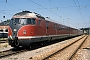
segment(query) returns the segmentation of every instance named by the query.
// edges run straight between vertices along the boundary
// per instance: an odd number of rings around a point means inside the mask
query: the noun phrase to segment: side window
[[[31,19],[29,18],[27,18],[27,24],[31,24]]]
[[[40,27],[41,24],[41,20],[38,20],[38,24]]]
[[[34,18],[27,18],[27,24],[36,24],[36,22]]]
[[[36,22],[34,18],[30,19],[32,20],[32,24],[36,24]]]
[[[59,30],[59,26],[58,24],[56,29]]]
[[[63,25],[62,29],[65,30],[65,27]]]
[[[59,30],[59,26],[57,26],[57,30]]]
[[[61,28],[61,26],[59,26],[59,31]]]
[[[63,30],[63,26],[61,24],[61,30]]]
[[[55,23],[54,25],[54,29],[56,30],[57,29],[57,25]]]
[[[49,21],[46,21],[46,27],[48,30],[49,25]]]

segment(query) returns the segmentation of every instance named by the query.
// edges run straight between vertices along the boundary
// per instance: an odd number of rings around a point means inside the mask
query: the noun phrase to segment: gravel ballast
[[[82,36],[80,36],[78,37],[64,41],[54,44],[44,47],[34,50],[25,52],[15,55],[14,55],[0,59],[1,60],[41,60],[45,57],[50,56],[48,55],[52,54],[60,49],[61,49],[67,45],[68,45],[73,42],[80,38]]]

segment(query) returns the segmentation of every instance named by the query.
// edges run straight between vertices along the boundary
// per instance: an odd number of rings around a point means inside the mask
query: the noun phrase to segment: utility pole
[[[69,37],[70,35],[70,31],[69,20],[69,16],[68,19],[68,27]]]
[[[90,26],[89,28],[89,35],[90,33]],[[90,20],[90,15],[89,17],[89,22]]]
[[[6,0],[6,2],[7,4],[7,0]]]

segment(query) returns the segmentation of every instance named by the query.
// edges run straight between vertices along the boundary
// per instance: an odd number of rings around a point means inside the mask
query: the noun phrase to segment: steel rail
[[[66,59],[70,60],[74,55],[84,42],[87,38],[89,36],[84,36],[86,37],[83,37],[80,39],[67,46],[62,49],[61,49],[56,52],[52,54],[47,57],[46,57],[42,60],[48,60],[48,59],[53,57],[59,53],[60,52],[61,52],[70,46],[76,43],[82,39],[84,38],[84,39],[81,43],[71,55],[70,53],[70,57],[69,55],[67,59],[66,57],[61,59],[65,60]],[[64,56],[64,52],[63,55]]]

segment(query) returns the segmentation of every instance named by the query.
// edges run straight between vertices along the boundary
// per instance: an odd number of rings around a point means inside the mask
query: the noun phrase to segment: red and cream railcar
[[[14,15],[10,21],[8,35],[8,41],[10,45],[14,47],[23,46],[28,46],[32,43],[37,42],[48,40],[53,40],[62,38],[66,37],[73,36],[77,35],[77,29],[76,29],[62,25],[51,21],[49,18],[45,18],[43,17],[39,14],[32,12],[27,11],[24,11],[17,13]]]
[[[0,38],[4,38],[7,39],[8,35],[8,26],[4,25],[1,24],[0,27]]]

